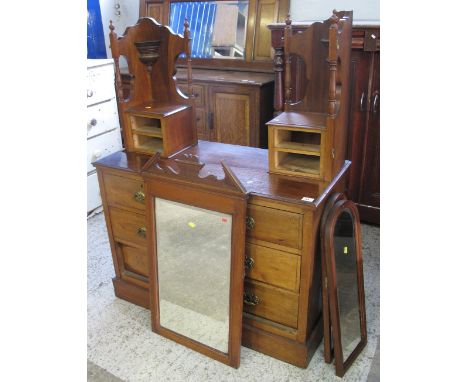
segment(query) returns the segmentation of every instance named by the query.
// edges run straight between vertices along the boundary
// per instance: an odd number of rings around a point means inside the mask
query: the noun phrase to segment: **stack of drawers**
[[[95,60],[88,60],[87,85],[87,197],[87,211],[90,212],[101,205],[101,201],[96,171],[92,165],[93,161],[122,149],[122,144],[117,106],[115,98],[113,60],[109,59],[97,59]]]
[[[149,274],[149,264],[147,252],[145,205],[145,195],[143,191],[143,180],[136,168],[132,171],[122,171],[115,168],[102,167],[97,164],[97,168],[103,201],[107,227],[111,246],[116,277],[113,280],[116,296],[149,308],[148,280]],[[133,159],[139,160],[140,167],[151,157],[138,154],[132,154]],[[122,153],[116,153],[115,155],[121,154],[127,156]]]
[[[285,332],[289,329],[297,329],[297,325],[302,241],[302,215],[286,210],[249,203],[248,210],[246,257],[245,267],[246,271],[244,305],[244,311],[253,315],[270,321],[271,327],[278,328],[278,324],[285,326]],[[262,328],[268,328],[268,321],[264,321]]]

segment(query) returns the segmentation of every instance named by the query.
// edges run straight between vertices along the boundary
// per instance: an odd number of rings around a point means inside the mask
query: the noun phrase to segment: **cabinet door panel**
[[[212,87],[211,90],[212,121],[211,140],[231,144],[243,145],[247,146],[256,145],[256,142],[252,142],[250,138],[251,130],[254,124],[252,118],[251,105],[253,105],[253,98],[248,89],[245,91],[239,88],[219,87]]]
[[[373,60],[372,85],[369,100],[369,119],[366,134],[362,176],[361,181],[361,192],[359,202],[363,204],[378,207],[380,206],[380,107],[380,57],[379,53],[375,53]]]

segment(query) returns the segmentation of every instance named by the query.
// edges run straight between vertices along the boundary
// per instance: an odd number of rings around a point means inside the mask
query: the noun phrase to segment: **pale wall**
[[[379,0],[290,0],[290,10],[292,22],[293,21],[324,20],[331,16],[333,9],[340,10],[353,10],[353,17],[354,21],[380,21],[380,4]]]

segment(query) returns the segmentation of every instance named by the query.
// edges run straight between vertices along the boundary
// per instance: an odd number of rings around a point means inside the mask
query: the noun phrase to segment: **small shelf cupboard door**
[[[215,86],[210,89],[211,109],[208,124],[210,132],[210,140],[229,144],[233,144],[247,146],[258,146],[258,134],[254,134],[255,130],[254,109],[254,96],[251,89],[239,87],[219,86]]]

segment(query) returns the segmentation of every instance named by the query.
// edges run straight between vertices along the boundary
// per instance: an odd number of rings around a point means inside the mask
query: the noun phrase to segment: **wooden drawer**
[[[109,210],[110,217],[113,235],[115,240],[144,247],[147,246],[145,222],[145,215],[125,211],[111,207]]]
[[[149,277],[149,272],[148,255],[146,249],[136,248],[123,245],[121,248],[122,260],[125,270],[144,277],[147,278]]]
[[[244,284],[244,311],[251,314],[255,315],[292,328],[297,328],[298,304],[298,294],[257,282],[246,280]],[[245,302],[248,294],[251,296],[250,300],[258,298],[258,304],[254,305],[250,305]]]
[[[298,249],[302,249],[302,215],[295,213],[257,205],[249,204],[247,212],[248,219],[252,224],[252,228],[247,227],[247,236],[256,239],[274,243],[284,246]]]
[[[253,244],[246,243],[246,277],[282,288],[297,292],[299,291],[300,277],[300,256],[295,255],[285,252]]]
[[[145,202],[143,188],[143,180],[138,180],[110,174],[104,173],[104,182],[106,193],[106,198],[108,205],[121,208],[133,210],[137,212],[144,213],[145,211]]]
[[[202,85],[197,85],[193,84],[192,86],[194,97],[195,95],[195,105],[198,106],[202,107],[205,105],[205,101],[204,88]],[[178,85],[181,91],[187,96],[188,96],[188,85],[185,83],[178,83]]]

